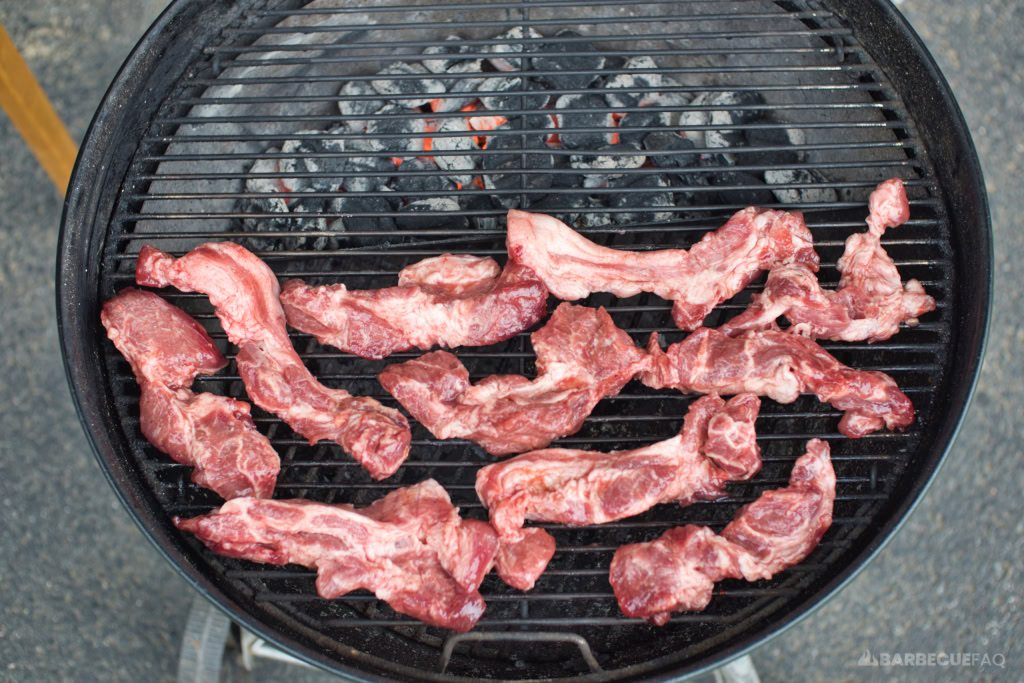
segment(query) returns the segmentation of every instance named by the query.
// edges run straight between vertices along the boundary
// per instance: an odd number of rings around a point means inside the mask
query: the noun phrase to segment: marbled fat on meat
[[[255,428],[248,403],[207,393],[194,394],[189,388],[198,374],[214,374],[228,364],[203,327],[183,311],[153,293],[128,287],[105,303],[101,313],[101,320],[110,339],[130,364],[140,386],[140,427],[143,434],[153,445],[176,461],[193,467],[192,480],[198,485],[211,489],[226,499],[245,496],[264,498],[272,496],[280,465],[279,458],[267,438]]]
[[[909,220],[910,210],[903,182],[896,177],[880,184],[869,198],[868,232],[853,234],[847,239],[843,256],[837,261],[841,276],[837,291],[823,290],[813,272],[801,262],[785,263],[770,270],[763,294],[754,294],[752,304],[748,309],[719,328],[723,333],[733,336],[749,329],[777,329],[776,318],[784,315],[792,324],[786,331],[813,338],[843,341],[882,341],[897,333],[901,322],[913,327],[918,324],[918,317],[935,309],[935,300],[926,294],[921,283],[912,278],[903,286],[898,269],[879,241],[885,229],[899,226]]]
[[[695,611],[704,609],[711,600],[714,583],[727,578],[753,581],[770,578],[779,572],[800,562],[815,548],[831,525],[836,482],[827,443],[814,439],[807,443],[807,452],[796,461],[788,487],[763,493],[757,500],[741,509],[734,520],[717,536],[710,528],[691,525],[671,529],[653,542],[624,545],[616,552],[611,565],[609,579],[623,613],[632,617],[641,617],[657,625],[664,625],[674,611]]]
[[[639,252],[612,249],[595,244],[551,216],[514,210],[509,211],[507,222],[507,248],[511,259],[532,269],[555,296],[567,300],[581,299],[594,292],[609,292],[623,298],[649,291],[674,302],[672,314],[677,326],[687,330],[696,329],[715,306],[741,291],[762,271],[786,262],[798,262],[815,272],[820,264],[802,214],[749,207],[734,214],[724,226],[707,234],[689,250],[679,249]]]
[[[416,485],[396,490],[367,508],[357,510],[348,505],[329,505],[306,500],[279,500],[235,499],[209,514],[190,519],[175,518],[176,527],[191,532],[214,551],[227,556],[280,565],[294,563],[317,570],[317,592],[329,600],[361,588],[369,590],[397,611],[431,624],[462,632],[470,630],[486,609],[478,589],[484,573],[493,565],[498,546],[494,532],[486,523],[462,520],[443,489],[432,479]]]
[[[493,375],[471,386],[468,371],[452,353],[436,351],[407,362],[388,366],[379,376],[380,383],[418,420],[438,439],[462,438],[476,442],[494,455],[505,455],[543,447],[556,438],[577,432],[584,420],[603,397],[616,394],[634,375],[648,367],[650,360],[625,332],[616,327],[607,311],[563,303],[555,310],[547,324],[531,336],[536,356],[537,378],[533,380],[517,375]]]
[[[384,406],[374,399],[354,396],[343,390],[328,388],[317,381],[302,362],[288,338],[277,279],[267,265],[245,248],[230,242],[204,244],[178,259],[145,244],[137,261],[136,279],[139,284],[161,287],[174,286],[180,290],[207,294],[229,339],[239,347],[236,363],[249,396],[262,408],[277,415],[312,443],[325,439],[337,442],[377,479],[386,478],[395,472],[408,455],[411,436],[407,420],[398,411]]]
[[[727,402],[716,396],[704,396],[692,404],[684,420],[682,432],[674,438],[633,450],[606,453],[566,449],[547,449],[526,453],[479,470],[476,485],[477,495],[489,511],[491,522],[503,540],[516,540],[529,531],[522,528],[525,520],[578,525],[601,524],[639,514],[662,502],[687,505],[696,500],[709,500],[724,496],[726,481],[747,479],[759,471],[761,464],[754,426],[761,400],[751,394],[742,394]]]
[[[881,372],[855,370],[842,364],[811,339],[775,330],[753,330],[736,337],[729,337],[716,330],[702,327],[663,352],[656,333],[652,334],[648,347],[652,360],[651,369],[642,374],[641,379],[646,386],[657,389],[671,387],[687,392],[726,394],[749,392],[770,397],[780,403],[792,403],[805,390],[845,413],[839,424],[839,431],[848,437],[857,438],[882,428],[901,429],[910,425],[915,417],[913,405],[891,377]]]
[[[343,283],[313,287],[300,280],[289,280],[283,286],[281,300],[288,322],[294,328],[313,335],[321,342],[365,358],[377,359],[413,348],[427,350],[436,345],[446,347],[491,345],[509,338],[536,324],[546,314],[547,288],[527,267],[510,262],[503,271],[493,259],[447,254],[415,263],[399,272],[399,286],[375,290],[348,290]]]

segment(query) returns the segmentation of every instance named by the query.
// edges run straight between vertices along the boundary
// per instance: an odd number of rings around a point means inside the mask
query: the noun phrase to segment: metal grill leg
[[[248,673],[237,666],[237,646],[231,634],[231,620],[198,594],[193,601],[185,627],[179,660],[178,683],[247,683],[249,679]]]

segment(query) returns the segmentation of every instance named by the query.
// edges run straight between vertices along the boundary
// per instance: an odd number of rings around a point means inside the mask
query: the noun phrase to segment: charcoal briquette
[[[707,174],[711,185],[719,187],[715,195],[720,203],[744,206],[762,206],[774,203],[774,196],[761,179],[749,173],[729,170],[731,171],[717,171]],[[733,186],[751,186],[746,188]]]
[[[579,210],[589,205],[589,196],[581,193],[558,193],[550,194],[535,202],[531,202],[530,210],[550,215],[571,226],[576,225],[581,217]]]
[[[272,177],[247,177],[245,183],[245,191],[252,193],[269,193],[280,192],[286,188],[282,186],[278,164],[279,158],[271,158],[267,159],[257,159],[248,170],[248,174],[272,174]],[[266,150],[267,154],[278,154],[281,150],[275,147]],[[294,191],[293,187],[287,187],[287,191]]]
[[[570,164],[573,168],[591,171],[598,171],[608,174],[614,174],[618,170],[639,168],[646,162],[646,156],[637,144],[628,142],[611,145],[606,145],[592,151],[583,152],[571,155]]]
[[[764,98],[758,91],[745,91],[708,93],[707,104],[723,107],[730,120],[738,125],[749,124],[763,117],[764,112],[759,107],[765,104]],[[745,107],[740,109],[735,107]]]
[[[367,123],[365,141],[369,142],[375,151],[388,152],[401,159],[405,153],[417,153],[423,151],[425,139],[430,136],[427,132],[426,118],[422,115],[409,116],[410,110],[394,104],[384,107],[375,118]]]
[[[434,77],[425,66],[417,63],[396,62],[381,70],[377,75],[385,77],[369,81],[375,91],[389,99],[393,103],[404,108],[415,108],[428,103],[438,95],[446,91],[445,87],[441,81]],[[403,78],[390,79],[386,76],[407,76]]]
[[[577,94],[575,95],[564,95],[558,98],[555,106],[561,144],[568,149],[596,149],[609,143],[611,134],[614,133],[615,123],[603,98],[595,94]],[[605,130],[593,132],[574,130],[582,128],[600,128]],[[584,110],[579,112],[563,112],[562,109],[579,109]]]
[[[607,204],[601,197],[588,196],[586,205],[580,211],[577,227],[582,228],[597,228],[612,225],[612,214],[607,211]]]
[[[345,152],[344,140],[340,138],[319,138],[317,139],[297,139],[285,141],[282,145],[280,152],[294,156],[279,160],[278,167],[283,176],[292,173],[313,173],[317,176],[310,178],[282,178],[282,183],[292,191],[302,191],[308,188],[317,191],[327,191],[336,190],[344,181],[339,174],[345,170],[346,160],[343,156],[332,157],[328,156],[315,156]],[[344,133],[343,129],[337,128],[328,131],[303,131],[308,134],[339,135]]]
[[[527,88],[522,88],[523,80],[519,77],[493,76],[481,82],[478,88],[479,92],[493,92],[498,94],[486,95],[481,95],[480,100],[485,109],[496,112],[520,110],[540,110],[548,103],[550,96],[527,80]]]
[[[396,218],[396,223],[400,229],[420,230],[429,229],[464,230],[469,228],[469,222],[465,214],[455,213],[460,210],[459,203],[454,199],[446,197],[420,199],[410,203],[400,209],[401,215]],[[436,215],[421,215],[425,212],[451,212],[451,214],[442,216]]]
[[[498,216],[495,214],[499,211],[499,207],[495,205],[490,196],[484,194],[468,195],[461,203],[467,211],[488,211],[496,213],[489,215],[475,215],[469,216],[470,225],[477,230],[493,231],[498,230]]]
[[[346,213],[371,214],[342,216],[331,223],[331,230],[343,232],[372,232],[393,231],[396,227],[394,219],[386,214],[395,210],[385,198],[379,196],[357,197],[342,196],[332,200],[329,206],[331,212]],[[345,235],[338,239],[340,245],[351,247],[368,247],[380,244],[384,238],[371,235]],[[386,238],[391,242],[395,238]]]
[[[719,129],[705,131],[705,147],[716,149],[732,147],[743,144],[744,138],[742,129],[729,128],[736,123],[729,112],[723,111],[711,112],[710,125],[723,127]]]
[[[339,91],[338,107],[341,114],[346,117],[368,117],[373,115],[386,104],[384,100],[375,98],[379,95],[373,88],[368,81],[349,81]],[[349,132],[362,132],[367,122],[365,118],[347,120],[342,124]],[[366,96],[374,96],[369,99],[352,99]]]
[[[621,68],[626,73],[619,73],[607,79],[603,86],[604,97],[609,106],[619,108],[636,106],[642,101],[649,98],[662,86],[662,75],[658,73],[628,73],[634,70],[646,70],[658,68],[653,58],[646,56],[636,56],[628,59]],[[637,92],[636,89],[649,89],[655,92]]]
[[[670,114],[666,111],[653,111],[643,109],[626,113],[619,121],[618,127],[625,130],[619,130],[619,138],[620,142],[640,143],[649,133],[646,129],[664,128],[669,126]],[[642,130],[630,132],[630,128],[638,128]]]
[[[433,137],[432,148],[433,152],[459,152],[477,150],[474,138],[475,131],[470,130],[464,118],[450,118],[445,120],[438,126],[437,133],[455,134],[450,137],[439,135]],[[473,178],[472,172],[476,170],[476,164],[473,156],[456,154],[434,154],[433,158],[438,167],[448,172],[451,180],[456,183],[464,186],[472,182]]]
[[[682,111],[679,118],[678,125],[681,133],[688,139],[692,141],[696,148],[705,148],[705,130],[698,128],[709,125],[710,121],[710,112],[703,110]],[[697,103],[696,97],[691,104]]]
[[[275,213],[274,217],[263,218],[255,217],[242,219],[241,225],[235,229],[250,232],[285,232],[294,234],[294,237],[252,237],[239,240],[245,247],[258,251],[273,251],[307,249],[321,250],[336,248],[337,243],[327,236],[300,236],[304,232],[327,231],[327,220],[323,215],[329,201],[319,197],[304,197],[298,192],[296,197],[244,199],[240,200],[236,208],[239,212],[252,213]]]
[[[662,168],[674,168],[689,167],[695,165],[698,160],[698,155],[692,152],[695,146],[691,140],[672,132],[656,131],[645,136],[643,143],[645,149],[655,154],[650,154],[651,161]]]
[[[752,128],[744,132],[746,144],[752,147],[784,147],[804,144],[805,137],[801,129],[763,128]],[[799,163],[804,160],[805,154],[802,150],[786,149],[781,150],[745,152],[740,158],[743,165],[756,165],[761,166],[784,165]]]
[[[380,185],[387,185],[390,181],[390,174],[394,172],[395,167],[393,161],[386,157],[352,157],[346,160],[344,169],[347,175],[341,182],[342,188],[347,192],[370,192]],[[377,175],[364,175],[371,173],[387,173],[387,176]]]
[[[443,175],[436,174],[426,175],[420,175],[419,172],[440,172],[440,168],[433,160],[425,158],[416,158],[403,162],[400,166],[395,179],[390,186],[400,195],[412,192],[431,192],[439,195],[454,192],[456,188],[453,182]]]
[[[454,76],[443,80],[447,92],[430,101],[432,111],[440,113],[459,111],[472,103],[476,98],[475,94],[484,80],[481,70],[482,60],[478,59],[459,62],[455,64],[444,73]]]
[[[803,204],[810,203],[830,203],[838,201],[838,195],[832,187],[806,187],[804,188],[773,188],[772,193],[779,202],[788,204],[797,203]],[[765,171],[764,177],[769,186],[774,185],[790,185],[823,184],[829,182],[824,176],[812,169],[772,169]]]
[[[492,44],[485,47],[482,52],[491,54],[488,60],[493,67],[499,71],[515,71],[520,69],[522,62],[520,58],[512,56],[523,52],[525,43],[521,42],[501,42],[506,40],[513,41],[521,41],[525,39],[540,39],[544,36],[531,27],[525,33],[521,26],[516,26],[495,37]],[[531,44],[531,51],[535,50]]]
[[[470,46],[466,45],[461,37],[456,35],[448,35],[441,44],[429,46],[423,49],[422,54],[437,58],[422,60],[422,64],[432,73],[441,74],[449,70],[455,65],[464,61],[459,55],[476,51]]]
[[[627,208],[636,210],[619,213],[615,212],[611,213],[611,220],[617,224],[634,224],[670,221],[675,214],[671,211],[654,211],[650,209],[675,207],[670,184],[665,177],[655,174],[647,174],[636,176],[624,176],[611,181],[612,187],[648,190],[641,192],[611,192],[607,200],[609,208]]]
[[[530,58],[530,62],[534,70],[552,73],[537,75],[538,80],[554,89],[577,89],[586,88],[600,76],[599,71],[604,67],[604,56],[598,53],[587,55],[570,55],[565,53],[574,52],[595,52],[594,46],[590,42],[561,40],[556,42],[534,44],[527,48],[528,52],[543,53]],[[578,38],[582,35],[570,29],[564,29],[556,34],[556,38]]]

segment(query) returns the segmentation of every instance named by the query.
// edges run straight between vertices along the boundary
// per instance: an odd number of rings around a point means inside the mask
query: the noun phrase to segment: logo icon
[[[879,666],[877,658],[873,656],[869,649],[865,649],[863,653],[858,660],[857,663],[858,666],[871,666],[875,667]]]

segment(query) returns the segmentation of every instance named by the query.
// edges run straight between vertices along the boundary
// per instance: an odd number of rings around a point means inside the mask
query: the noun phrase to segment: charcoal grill
[[[147,536],[188,581],[245,627],[305,661],[355,678],[390,677],[436,680],[563,678],[602,680],[694,673],[736,657],[799,619],[848,581],[892,535],[926,489],[953,440],[970,397],[982,357],[991,291],[990,223],[980,170],[966,126],[943,77],[909,26],[885,0],[807,1],[502,0],[456,4],[398,0],[358,7],[276,0],[227,0],[214,3],[174,2],[139,43],[110,88],[84,142],[67,198],[58,255],[57,302],[63,353],[71,389],[88,438],[115,491]],[[757,425],[765,469],[751,482],[731,484],[729,498],[680,509],[665,505],[632,519],[583,530],[544,524],[557,538],[559,551],[534,591],[522,594],[489,577],[482,588],[489,609],[473,633],[458,637],[399,615],[367,593],[329,601],[318,598],[309,569],[257,565],[218,557],[172,527],[170,518],[205,513],[221,501],[189,482],[189,471],[150,447],[139,432],[138,389],[126,363],[106,340],[98,318],[101,303],[133,280],[135,256],[143,242],[179,254],[206,240],[279,240],[260,252],[279,276],[368,287],[393,285],[398,268],[443,251],[503,256],[503,207],[480,199],[494,197],[576,222],[591,239],[619,248],[688,245],[766,186],[748,179],[773,169],[803,169],[816,175],[766,190],[831,189],[831,195],[797,195],[797,203],[768,202],[769,206],[804,211],[823,262],[821,281],[834,286],[843,240],[863,227],[867,195],[879,180],[900,175],[911,195],[911,221],[883,239],[904,277],[920,279],[939,309],[886,343],[825,343],[843,363],[892,374],[919,410],[916,422],[904,433],[879,432],[854,442],[835,432],[839,414],[808,395],[785,407],[766,401]],[[693,149],[705,160],[671,182],[674,201],[657,220],[583,221],[588,216],[638,215],[635,207],[614,205],[607,198],[654,193],[650,186],[584,187],[563,159],[572,153],[543,144],[550,130],[530,107],[532,89],[545,88],[553,95],[588,94],[587,88],[544,85],[523,61],[509,128],[493,134],[517,140],[513,186],[390,194],[376,188],[346,195],[389,199],[368,211],[317,211],[265,230],[281,214],[259,210],[248,200],[287,195],[246,191],[248,178],[314,180],[323,173],[305,167],[262,173],[253,164],[297,157],[278,149],[287,141],[357,140],[363,133],[323,132],[353,120],[338,113],[339,85],[367,81],[388,64],[422,61],[418,54],[453,33],[464,38],[465,58],[486,58],[496,35],[518,26],[521,37],[502,41],[530,57],[653,57],[654,72],[674,79],[664,90],[686,96],[716,92],[761,93],[756,121],[690,125],[688,130],[747,135],[746,147]],[[834,525],[808,560],[767,582],[722,582],[704,613],[677,615],[661,630],[621,616],[607,581],[607,567],[617,545],[653,538],[680,522],[723,527],[741,505],[786,482],[791,464],[812,436],[829,440],[838,477]],[[415,424],[412,455],[396,476],[377,483],[334,446],[310,446],[276,418],[256,410],[255,422],[282,454],[282,471],[276,495],[364,505],[396,487],[435,477],[469,516],[486,517],[472,490],[475,471],[490,458],[471,443],[437,441]],[[628,448],[674,435],[693,396],[647,390],[634,382],[599,406],[580,432],[556,444],[584,448]],[[296,349],[322,381],[395,404],[373,379],[383,365],[417,355],[402,352],[381,363],[352,358],[293,332]],[[585,303],[605,306],[639,343],[655,330],[668,342],[680,339],[665,302],[647,294],[622,300],[598,294]],[[532,354],[527,332],[501,345],[457,352],[476,378],[495,372],[533,373]],[[436,196],[456,198],[459,210],[426,210],[430,227],[339,231],[334,219],[401,217],[401,203]],[[205,323],[230,358],[234,356],[204,297],[169,291],[163,295]],[[380,133],[378,150],[319,150],[302,155],[322,163],[359,157],[387,158],[404,135]],[[199,380],[198,389],[245,398],[234,366]],[[718,325],[743,307],[758,284],[718,309],[707,323]],[[626,179],[664,173],[656,163],[618,171]],[[338,177],[396,177],[402,169],[333,173]],[[333,200],[345,193],[331,187],[309,191],[311,199]],[[484,158],[494,150],[434,151]],[[549,73],[588,74],[566,62]],[[686,113],[715,109],[699,103],[675,106]],[[532,180],[546,173],[557,181],[539,189]],[[784,144],[771,131],[802,131]],[[427,178],[448,172],[430,167],[413,171]],[[553,154],[553,163],[537,164],[535,153]],[[481,75],[447,75],[451,83]]]

